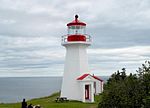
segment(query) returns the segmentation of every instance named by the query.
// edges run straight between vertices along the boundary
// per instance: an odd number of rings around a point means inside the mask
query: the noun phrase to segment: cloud
[[[92,45],[88,51],[89,57],[90,68],[92,73],[99,75],[109,75],[113,72],[123,67],[129,68],[129,72],[133,72],[146,60],[150,59],[150,43],[149,38],[150,20],[149,22],[150,14],[150,0],[118,0],[100,0],[96,1],[86,0],[60,0],[43,0],[45,1],[37,0],[12,0],[1,0],[0,3],[0,76],[53,76],[62,75],[65,56],[65,48],[61,46],[61,36],[67,34],[67,29],[66,24],[74,19],[74,14],[79,14],[79,19],[87,23],[87,33],[91,35],[93,39]]]
[[[137,67],[141,67],[141,63],[142,65],[146,60],[150,60],[150,46],[137,46],[133,47],[119,48],[103,49],[97,48],[93,49],[89,49],[88,51],[91,65],[92,69],[94,69],[94,73],[105,75],[109,75],[113,72],[111,71],[115,72],[115,71],[125,67],[128,71],[128,73],[130,72],[134,73],[136,72],[135,70],[139,68]]]

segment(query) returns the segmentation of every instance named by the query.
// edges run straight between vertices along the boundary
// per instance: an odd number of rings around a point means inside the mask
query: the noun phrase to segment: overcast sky
[[[117,70],[124,68],[126,68],[127,72],[131,72],[135,73],[136,69],[146,60],[150,60],[150,0],[0,0],[0,77],[7,76],[51,76],[62,76],[63,72],[65,56],[65,48],[61,44],[61,36],[67,34],[67,29],[66,24],[73,20],[75,14],[78,14],[80,20],[87,23],[87,33],[91,35],[93,39],[92,47],[91,45],[88,50],[89,64],[92,74],[99,75],[110,75]]]

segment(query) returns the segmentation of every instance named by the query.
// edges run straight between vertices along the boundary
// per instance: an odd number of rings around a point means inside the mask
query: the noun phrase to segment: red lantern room
[[[78,15],[75,15],[75,20],[74,20],[71,22],[67,24],[68,28],[68,35],[64,36],[62,36],[62,44],[65,44],[75,42],[87,42],[85,43],[90,42],[91,42],[91,40],[90,36],[86,34],[86,24],[85,23],[78,20]]]

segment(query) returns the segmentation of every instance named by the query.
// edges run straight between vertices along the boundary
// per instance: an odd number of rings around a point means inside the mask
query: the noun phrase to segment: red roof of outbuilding
[[[94,78],[100,81],[104,81],[98,77],[93,75],[93,79]]]
[[[88,76],[89,75],[95,79],[100,81],[103,82],[103,80],[98,77],[93,75],[93,76],[89,74],[84,74],[78,78],[76,79],[78,80],[82,80]]]
[[[67,24],[67,26],[78,25],[86,26],[86,24],[82,22],[81,23],[78,19],[78,15],[75,15],[75,20]]]
[[[82,80],[89,75],[91,74],[85,74],[76,79],[78,80]]]

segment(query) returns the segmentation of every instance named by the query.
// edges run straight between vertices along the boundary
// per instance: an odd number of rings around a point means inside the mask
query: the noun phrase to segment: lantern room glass
[[[82,34],[80,35],[85,34],[85,26],[79,25],[71,25],[73,26],[68,26],[68,33],[69,35],[78,34]]]

